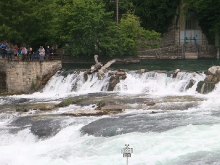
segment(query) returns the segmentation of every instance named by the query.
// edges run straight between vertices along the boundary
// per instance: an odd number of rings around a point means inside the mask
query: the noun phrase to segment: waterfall
[[[193,72],[179,72],[175,78],[172,78],[172,74],[169,74],[165,72],[156,72],[154,71],[141,74],[137,71],[126,71],[127,78],[123,80],[121,79],[119,83],[114,87],[114,92],[145,93],[150,93],[167,94],[175,92],[176,93],[180,93],[184,92],[191,93],[196,93],[196,87],[197,83],[205,78],[205,74],[201,73]],[[101,80],[98,80],[97,74],[95,73],[88,75],[87,79],[85,79],[83,71],[71,71],[65,72],[59,72],[51,78],[44,88],[42,92],[45,93],[52,93],[56,94],[61,93],[83,93],[102,92],[106,92],[108,88],[109,82],[110,77],[108,76],[110,71],[106,73]]]

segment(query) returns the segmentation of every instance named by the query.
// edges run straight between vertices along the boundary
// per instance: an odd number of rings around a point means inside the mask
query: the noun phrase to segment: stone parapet
[[[41,85],[46,81],[60,69],[62,68],[62,64],[61,61],[55,61],[43,62],[41,63],[36,61],[32,62],[25,62],[11,61],[1,60],[0,65],[3,66],[2,71],[2,73],[5,73],[6,77],[6,84],[7,92],[12,93],[30,93],[40,88]],[[47,80],[45,80],[45,77],[47,77]]]

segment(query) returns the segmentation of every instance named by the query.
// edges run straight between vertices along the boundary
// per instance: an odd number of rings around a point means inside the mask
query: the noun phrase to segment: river
[[[77,69],[86,69],[87,66],[70,66],[64,65],[68,71],[59,71],[52,77],[41,91],[31,94],[4,96],[0,96],[0,105],[1,109],[0,120],[0,165],[103,165],[121,165],[126,164],[126,159],[120,151],[124,148],[127,143],[134,151],[128,159],[128,165],[216,165],[220,164],[220,101],[220,84],[217,84],[215,90],[208,94],[200,94],[196,92],[196,86],[199,81],[204,80],[205,76],[203,71],[214,65],[220,65],[218,60],[151,60],[143,61],[138,65],[128,65],[122,66],[114,65],[110,68],[115,69],[122,67],[126,69],[127,79],[121,80],[111,92],[107,91],[109,77],[107,72],[102,79],[98,80],[95,74],[89,75],[86,82],[82,72]],[[92,111],[96,108],[96,104],[90,100],[100,100],[107,99],[126,107],[123,113],[113,115],[76,117],[61,115],[62,113],[77,110],[88,110]],[[16,112],[13,108],[19,105],[42,103],[50,103],[57,104],[67,98],[85,98],[86,101],[80,104],[72,104],[66,107],[58,107],[51,111],[41,111],[38,109],[31,109],[27,112],[22,113]],[[172,73],[176,68],[181,69],[176,78],[172,78]],[[147,106],[144,101],[151,101],[156,104],[152,106]],[[137,71],[147,68],[148,72],[141,74]],[[187,88],[190,81],[194,82],[193,86]]]

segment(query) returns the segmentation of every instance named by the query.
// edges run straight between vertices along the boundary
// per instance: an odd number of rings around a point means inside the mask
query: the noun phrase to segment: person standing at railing
[[[18,49],[19,49],[17,45],[15,45],[13,49],[13,53],[16,60],[18,56]]]
[[[21,52],[22,48],[21,46],[18,50],[18,60],[21,61],[22,59],[22,53]]]
[[[34,51],[35,57],[35,58],[38,62],[40,58],[39,56],[39,52],[38,49],[35,53]]]
[[[32,60],[32,56],[33,52],[32,47],[29,47],[28,50],[28,60]]]
[[[6,44],[4,43],[1,44],[2,54],[2,58],[5,58],[7,54],[6,48],[7,48]]]
[[[7,52],[8,62],[10,58],[11,62],[12,60],[12,50],[11,46],[9,46],[6,48]]]
[[[50,59],[51,49],[49,46],[47,46],[46,51],[46,60],[48,61]]]
[[[22,47],[21,51],[22,55],[22,61],[28,60],[27,59],[27,51],[26,47]]]
[[[41,47],[38,49],[40,57],[40,62],[43,62],[44,61],[45,53],[45,48],[44,50],[43,46],[39,46]]]
[[[34,50],[31,54],[31,61],[34,61],[35,57],[35,53]]]

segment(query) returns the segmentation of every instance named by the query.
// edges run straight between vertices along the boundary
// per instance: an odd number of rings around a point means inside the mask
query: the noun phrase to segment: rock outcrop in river
[[[210,67],[206,72],[206,76],[207,75],[205,79],[203,80],[205,81],[201,81],[198,83],[196,91],[203,94],[206,94],[213,91],[214,88],[215,90],[215,86],[220,80],[220,66],[214,66]]]

